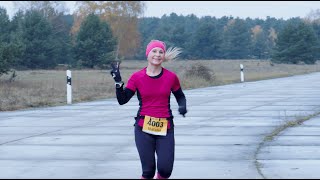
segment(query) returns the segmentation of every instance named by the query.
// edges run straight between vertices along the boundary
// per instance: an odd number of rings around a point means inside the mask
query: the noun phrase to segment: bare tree
[[[64,1],[13,1],[14,7],[17,10],[21,9],[20,10],[24,11],[32,9],[39,10],[43,11],[45,17],[51,16],[50,15],[53,8],[57,13],[68,13],[69,11],[69,10],[66,6]]]
[[[91,13],[98,15],[101,19],[106,21],[110,24],[112,31],[114,35],[117,39],[117,43],[116,60],[118,60],[119,56],[126,56],[135,55],[133,54],[138,48],[135,46],[139,46],[139,40],[140,38],[138,28],[137,29],[138,16],[144,14],[145,4],[143,1],[77,1],[76,5],[76,9],[74,13],[75,18],[75,22],[72,31],[73,34],[77,33],[79,29],[81,23],[86,16]]]
[[[320,24],[320,9],[315,9],[317,10],[311,10],[306,17],[305,20],[310,23],[315,22],[313,23]]]

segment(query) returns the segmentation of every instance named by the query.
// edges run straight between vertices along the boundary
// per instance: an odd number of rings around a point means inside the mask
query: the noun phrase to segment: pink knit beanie
[[[146,52],[146,56],[147,58],[149,53],[153,48],[157,47],[161,48],[165,53],[166,49],[166,46],[164,42],[157,40],[151,40],[149,44],[147,45]]]

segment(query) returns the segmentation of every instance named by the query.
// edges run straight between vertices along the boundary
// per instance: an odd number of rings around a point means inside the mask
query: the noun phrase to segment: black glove
[[[184,117],[185,117],[185,115],[187,112],[186,106],[179,106],[179,110],[178,108],[180,114]]]
[[[111,63],[111,65],[112,71],[111,69],[110,73],[114,79],[116,83],[117,82],[121,82],[122,80],[119,69],[120,63],[121,62],[114,62],[116,63]]]

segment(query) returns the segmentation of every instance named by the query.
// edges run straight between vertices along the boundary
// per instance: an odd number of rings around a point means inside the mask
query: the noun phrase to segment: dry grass
[[[244,64],[244,69],[245,81],[251,81],[303,74],[320,71],[320,67],[319,63],[312,65],[294,65],[276,64],[272,66],[269,61],[245,60],[200,60],[196,61],[182,61],[168,62],[163,64],[164,67],[177,73],[180,79],[181,83],[183,89],[188,89],[211,86],[221,85],[240,82],[240,64]],[[66,71],[62,70],[38,70],[36,71],[17,71],[17,76],[14,82],[9,82],[10,75],[5,75],[0,77],[0,111],[14,110],[32,107],[66,105]],[[114,82],[108,70],[72,70],[72,83],[73,103],[108,98],[115,98]],[[123,61],[120,66],[122,79],[126,82],[131,74],[147,65],[147,61]]]

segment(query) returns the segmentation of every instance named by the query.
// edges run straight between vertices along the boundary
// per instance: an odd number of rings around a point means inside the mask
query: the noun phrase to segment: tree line
[[[169,15],[165,15],[160,18],[150,17],[139,19],[139,31],[142,37],[141,40],[143,45],[140,47],[139,52],[134,58],[141,59],[145,58],[143,54],[144,48],[151,39],[160,39],[165,41],[170,46],[178,46],[183,48],[182,59],[207,59],[211,60],[218,59],[270,59],[275,62],[284,63],[305,63],[312,64],[319,58],[320,16],[316,19],[303,19],[298,17],[285,20],[268,17],[264,20],[258,18],[254,19],[249,18],[243,19],[225,16],[220,18],[208,16],[199,18],[194,15],[183,16],[172,13]]]
[[[77,11],[72,15],[59,11],[49,3],[54,1],[30,1],[32,5],[39,5],[16,12],[11,21],[5,8],[0,7],[0,75],[14,69],[53,69],[59,64],[65,64],[74,68],[106,68],[111,61],[126,59],[145,59],[145,48],[148,42],[153,39],[159,39],[167,43],[167,47],[176,46],[184,49],[181,58],[194,60],[203,59],[213,60],[218,59],[269,59],[277,63],[300,63],[313,64],[320,56],[319,52],[320,20],[318,11],[313,13],[313,18],[303,19],[298,17],[285,20],[268,17],[264,20],[258,18],[254,19],[249,18],[243,19],[226,16],[219,18],[208,16],[200,18],[192,14],[185,16],[174,14],[164,15],[160,18],[154,17],[137,17],[143,12],[144,4],[140,1],[79,1]],[[108,12],[107,7],[112,7]]]

